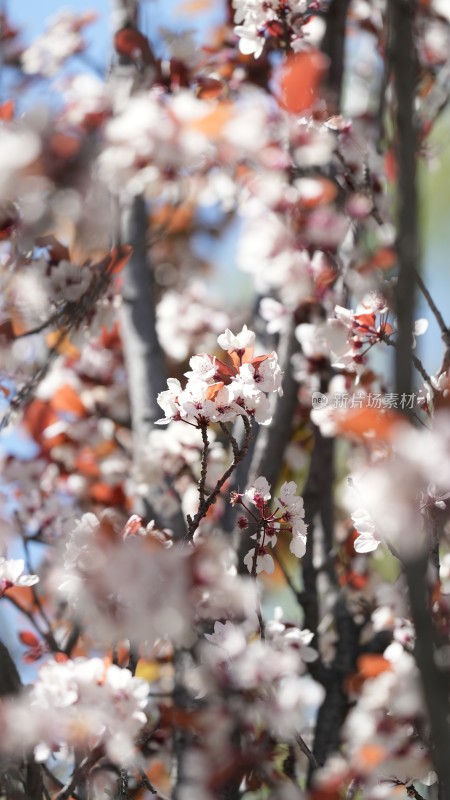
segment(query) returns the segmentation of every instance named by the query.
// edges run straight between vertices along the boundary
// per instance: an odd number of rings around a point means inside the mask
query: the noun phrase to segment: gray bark
[[[416,276],[419,272],[419,251],[420,247],[416,163],[418,144],[418,125],[415,110],[415,103],[418,69],[414,40],[414,5],[403,0],[389,0],[390,34],[389,54],[395,87],[398,178],[397,254],[398,258],[398,279],[396,305],[398,325],[395,372],[397,393],[410,395],[413,391],[413,363],[412,340],[416,286]],[[439,780],[439,798],[443,800],[450,798],[450,761],[448,757],[448,744],[450,737],[449,681],[446,672],[439,668],[436,661],[438,645],[430,604],[427,576],[428,566],[434,544],[431,540],[430,553],[425,552],[405,561],[404,567],[408,588],[410,608],[417,638],[415,652],[416,662],[420,672],[425,702],[429,717],[432,744],[430,752]]]
[[[156,332],[155,287],[147,245],[148,224],[145,199],[141,196],[125,198],[120,202],[120,241],[132,245],[133,253],[123,272],[123,305],[121,315],[121,326],[130,397],[132,428],[135,452],[145,443],[157,419],[163,415],[157,403],[157,395],[166,388],[166,373],[164,356]],[[154,519],[158,525],[172,529],[177,540],[186,535],[186,526],[177,497],[166,483],[165,488],[171,491],[171,501],[178,507],[175,512],[164,510],[163,502],[154,504],[150,498],[155,497],[155,492],[150,489],[150,494],[136,510],[146,519]],[[111,80],[117,107],[121,105],[146,77],[139,74],[134,65],[122,57],[116,60],[112,67]],[[113,0],[112,21],[114,34],[126,25],[137,28],[139,7],[138,0]]]

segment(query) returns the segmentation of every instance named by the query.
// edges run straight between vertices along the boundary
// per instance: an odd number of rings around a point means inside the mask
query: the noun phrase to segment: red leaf
[[[49,144],[52,155],[59,159],[66,160],[74,159],[79,153],[81,146],[81,141],[79,137],[61,132],[55,132],[50,139]]]
[[[198,97],[205,100],[213,100],[220,96],[224,91],[225,84],[221,81],[214,78],[199,78],[197,92]]]
[[[322,78],[326,71],[328,64],[328,59],[316,49],[311,51],[297,53],[288,57],[282,70],[280,85],[281,91],[280,103],[289,113],[298,114],[312,107]]]
[[[0,119],[6,121],[11,121],[14,117],[14,113],[15,109],[14,102],[11,98],[0,105]]]
[[[256,368],[266,360],[269,358],[269,354],[266,354],[259,356],[252,359],[250,363]]]
[[[106,506],[122,505],[124,501],[125,497],[124,493],[120,486],[111,486],[105,483],[99,481],[92,485],[90,491],[90,495],[93,500]]]
[[[125,27],[117,32],[114,38],[114,46],[118,54],[132,61],[140,60],[149,65],[154,63],[154,57],[147,38],[140,32],[130,27]]]
[[[235,371],[222,361],[216,357],[215,362],[217,368],[216,371],[216,375],[225,381],[227,378],[231,378],[235,377]]]
[[[86,409],[80,398],[74,388],[69,384],[64,384],[58,389],[56,391],[51,400],[51,406],[56,412],[64,414],[67,413],[71,414],[77,417],[84,417],[86,414]]]
[[[40,647],[41,643],[38,637],[31,631],[19,631],[19,637],[20,641],[25,645],[29,647]]]

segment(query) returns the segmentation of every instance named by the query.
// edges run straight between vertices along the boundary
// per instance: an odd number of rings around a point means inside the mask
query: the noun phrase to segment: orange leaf
[[[28,406],[24,413],[24,426],[29,432],[33,439],[41,445],[44,449],[48,449],[65,441],[65,434],[60,434],[51,438],[43,438],[44,431],[51,425],[59,421],[58,416],[48,403],[39,399],[34,399]]]
[[[164,204],[153,212],[151,216],[151,224],[153,228],[165,227],[165,232],[174,234],[186,232],[191,226],[194,215],[194,207],[192,203],[188,202],[182,202],[179,206],[175,207],[170,204]]]
[[[46,339],[47,344],[50,349],[56,348],[57,351],[68,358],[76,358],[79,354],[79,352],[75,345],[73,345],[68,336],[64,336],[60,341],[61,331],[59,330],[47,334]]]
[[[68,413],[78,417],[82,417],[86,415],[86,409],[80,398],[74,388],[69,384],[65,384],[56,391],[51,400],[51,406],[55,411],[63,414]]]
[[[99,477],[100,473],[97,459],[94,451],[90,446],[86,446],[81,448],[81,449],[77,455],[76,460],[75,467],[78,472],[87,477],[95,479]]]
[[[374,269],[388,270],[395,266],[397,258],[395,251],[391,248],[385,247],[387,248],[380,248],[371,258],[359,265],[357,268],[359,272],[368,272]]]
[[[363,679],[372,679],[377,677],[384,672],[392,670],[391,663],[381,655],[377,654],[363,654],[358,658],[357,663],[358,670]]]
[[[25,645],[29,647],[35,647],[40,646],[41,643],[38,637],[31,631],[19,631],[19,637],[20,641]]]
[[[179,14],[190,16],[191,15],[195,15],[208,10],[211,8],[211,0],[184,0],[184,2],[178,4],[177,10]]]
[[[122,505],[125,498],[124,492],[120,486],[111,486],[105,483],[99,481],[92,486],[90,490],[90,495],[93,500],[104,505],[109,506]]]
[[[282,69],[280,84],[281,93],[280,102],[283,107],[292,114],[299,114],[313,107],[321,80],[325,73],[328,65],[328,59],[316,49],[311,51],[297,53],[288,57]]]
[[[374,328],[375,322],[375,314],[371,313],[364,313],[355,315],[355,319],[360,326],[364,326],[370,328]]]
[[[11,121],[14,117],[14,113],[15,109],[14,102],[11,98],[0,105],[0,119],[6,121]]]
[[[234,112],[233,104],[229,102],[220,102],[212,112],[199,119],[192,123],[192,127],[197,131],[212,139],[219,137],[225,124],[230,120]]]
[[[384,441],[390,441],[395,428],[403,419],[399,414],[391,410],[380,409],[364,407],[360,409],[349,409],[343,414],[336,415],[335,422],[340,433],[344,435],[352,435],[359,438],[368,437]]]
[[[214,400],[216,397],[219,391],[224,387],[224,383],[220,381],[213,384],[207,387],[206,394],[205,393],[206,400]]]
[[[249,362],[256,368],[266,360],[269,358],[269,354],[265,354],[254,358]]]
[[[384,760],[386,756],[386,751],[382,746],[375,744],[371,744],[369,743],[360,748],[357,758],[359,765],[365,770],[370,770],[374,768]]]
[[[29,326],[26,322],[26,320],[22,313],[18,307],[11,307],[11,325],[14,337],[19,337],[24,334],[27,330]]]

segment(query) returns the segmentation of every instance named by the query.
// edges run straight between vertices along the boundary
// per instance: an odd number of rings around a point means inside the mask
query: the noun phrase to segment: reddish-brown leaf
[[[313,107],[320,83],[326,71],[328,64],[327,58],[317,50],[297,53],[288,57],[282,69],[280,84],[281,93],[280,102],[283,107],[292,114],[299,114]]]
[[[19,637],[20,641],[25,645],[29,647],[37,647],[41,645],[40,639],[31,631],[19,631]]]
[[[64,414],[71,414],[77,417],[84,417],[86,414],[86,410],[84,405],[75,389],[69,384],[64,384],[55,392],[51,400],[51,406],[57,413]]]
[[[214,139],[219,137],[225,125],[231,118],[234,112],[234,107],[232,103],[228,102],[219,102],[216,106],[210,113],[192,123],[193,128],[204,135],[209,138]]]
[[[217,98],[224,92],[225,85],[222,81],[212,78],[206,78],[199,80],[197,91],[197,96],[204,100],[212,100]]]
[[[343,413],[336,416],[335,420],[339,431],[342,435],[353,436],[359,438],[367,438],[389,442],[392,438],[394,430],[403,419],[401,415],[391,410],[364,407],[360,409],[359,408],[349,409]]]
[[[15,107],[14,102],[11,98],[0,105],[0,119],[6,121],[11,121],[14,117]]]
[[[206,400],[214,400],[216,397],[219,391],[223,388],[225,384],[224,383],[220,381],[213,384],[207,387],[206,394],[205,393]]]
[[[123,490],[120,486],[111,486],[105,483],[99,481],[94,484],[93,485],[90,490],[90,495],[93,500],[106,506],[122,505],[124,503],[125,497]]]
[[[135,29],[125,27],[116,33],[114,39],[114,46],[117,53],[131,61],[139,60],[149,65],[154,63],[154,57],[148,39],[141,33]]]
[[[97,457],[93,448],[86,445],[87,446],[82,447],[77,455],[76,460],[75,467],[78,472],[87,477],[95,479],[99,477],[100,473]]]

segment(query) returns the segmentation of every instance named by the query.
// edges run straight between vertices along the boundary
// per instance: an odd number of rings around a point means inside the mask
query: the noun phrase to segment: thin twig
[[[221,429],[227,438],[230,443],[232,449],[233,455],[237,458],[239,454],[239,446],[237,441],[230,431],[227,427],[225,423],[219,422]]]
[[[103,754],[103,750],[101,746],[98,746],[76,766],[69,781],[67,782],[55,796],[54,800],[68,800],[73,795],[73,791],[90,769]]]
[[[429,375],[420,359],[413,353],[411,353],[411,358],[414,365],[418,372],[419,372],[426,383],[431,384],[431,376]],[[382,341],[389,346],[396,347],[396,342],[387,335],[382,335]]]
[[[306,755],[312,766],[315,770],[318,766],[317,761],[313,753],[308,746],[300,734],[301,733],[295,732],[295,739],[300,749],[304,755]]]
[[[194,517],[187,516],[188,527],[187,536],[188,540],[192,541],[195,533],[198,528],[201,521],[206,515],[209,509],[215,502],[223,486],[231,475],[239,462],[242,460],[247,452],[251,436],[251,424],[248,417],[242,416],[245,428],[245,437],[237,456],[233,454],[233,460],[229,467],[217,482],[213,490],[200,506]]]
[[[46,776],[53,782],[58,789],[63,789],[64,785],[51,771],[43,762],[41,768]],[[77,791],[72,790],[71,795],[74,800],[81,800],[80,796],[75,792]]]
[[[203,421],[200,425],[200,429],[203,443],[203,449],[201,459],[201,469],[200,478],[198,486],[200,505],[204,503],[205,499],[207,472],[207,467],[209,444],[207,423]]]
[[[416,168],[416,157],[419,138],[417,113],[415,108],[418,77],[417,55],[415,51],[414,4],[393,0],[389,3],[390,49],[393,76],[395,83],[398,178],[397,250],[399,269],[396,306],[398,322],[395,373],[397,394],[411,395],[413,386],[412,375],[412,329],[414,317],[415,293],[419,268],[419,223]],[[412,620],[416,633],[415,657],[421,680],[430,725],[431,741],[430,754],[439,779],[441,799],[450,797],[450,764],[447,747],[450,736],[449,719],[450,715],[448,675],[438,668],[435,658],[437,639],[428,593],[427,576],[430,552],[422,551],[405,560],[403,567],[407,583]]]
[[[443,336],[448,337],[449,335],[449,330],[445,323],[441,313],[437,307],[429,291],[424,282],[422,277],[419,272],[416,272],[416,278],[417,284],[420,290],[424,296],[431,310],[434,315]]]

